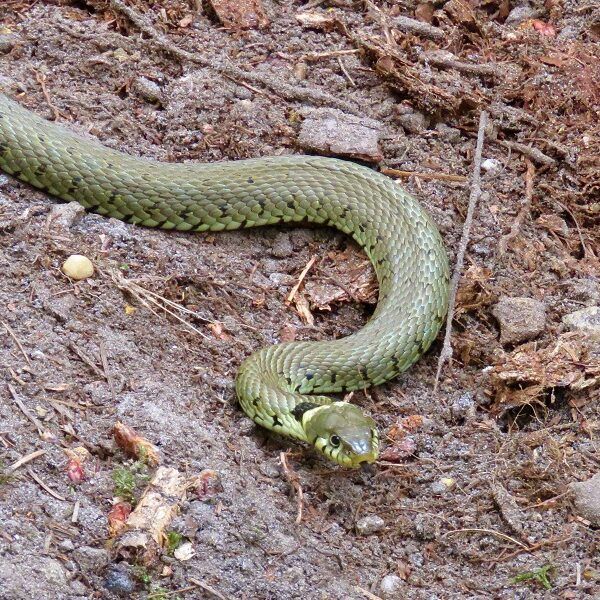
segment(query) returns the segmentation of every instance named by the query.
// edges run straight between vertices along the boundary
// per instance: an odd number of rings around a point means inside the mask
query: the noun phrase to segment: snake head
[[[375,421],[362,413],[358,406],[344,402],[335,402],[328,405],[318,407],[307,412],[304,417],[303,424],[307,437],[314,445],[316,449],[330,459],[346,467],[355,468],[364,463],[374,463],[378,456],[379,439]]]

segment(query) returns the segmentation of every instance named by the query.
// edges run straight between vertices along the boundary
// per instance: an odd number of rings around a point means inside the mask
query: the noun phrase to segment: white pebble
[[[94,272],[94,268],[90,259],[82,255],[70,255],[62,266],[62,271],[70,278],[77,281],[91,277]]]
[[[370,535],[379,531],[385,527],[385,521],[380,517],[375,515],[371,515],[363,518],[356,522],[356,527],[357,533],[361,535]]]
[[[502,164],[499,160],[495,159],[487,159],[482,162],[481,167],[484,171],[492,173],[500,171],[502,168]]]

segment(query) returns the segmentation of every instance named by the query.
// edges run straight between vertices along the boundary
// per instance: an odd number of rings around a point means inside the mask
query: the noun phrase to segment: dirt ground
[[[373,309],[351,291],[356,279],[373,283],[360,251],[342,235],[329,230],[276,228],[230,233],[193,235],[141,229],[92,214],[81,215],[5,175],[0,177],[0,596],[1,600],[111,598],[327,599],[600,598],[599,521],[578,509],[570,484],[589,480],[600,468],[598,391],[600,378],[598,338],[578,332],[564,317],[600,303],[599,220],[600,13],[592,1],[549,0],[517,5],[510,0],[350,1],[211,3],[186,1],[4,0],[0,5],[0,88],[31,110],[128,153],[170,161],[212,161],[304,152],[298,139],[307,109],[329,108],[379,123],[381,156],[373,161],[421,199],[440,229],[454,265],[466,215],[480,111],[491,115],[483,152],[482,190],[469,238],[452,332],[453,361],[443,369],[437,394],[433,390],[442,337],[412,369],[396,381],[352,398],[376,418],[384,439],[384,461],[351,473],[253,425],[237,407],[233,384],[238,364],[254,349],[286,339],[332,339],[357,330]],[[122,494],[115,473],[132,475],[134,504],[154,469],[137,464],[114,444],[114,422],[123,421],[159,448],[163,464],[191,477],[208,468],[218,472],[223,490],[189,491],[168,531],[170,544],[152,565],[117,550],[108,528],[109,513]],[[94,277],[75,284],[59,268],[69,254],[86,254],[97,268]],[[294,304],[284,302],[311,257],[316,257]],[[318,295],[338,284],[350,293],[318,308]],[[85,447],[89,455],[75,474],[67,451]],[[184,307],[176,319],[147,298]],[[193,556],[174,553],[175,547],[191,542]],[[303,491],[300,523],[294,481]],[[528,298],[521,314],[511,298]],[[529,308],[535,307],[539,325],[529,322]],[[280,454],[287,451],[288,472],[281,468]],[[519,316],[526,332],[510,330]]]

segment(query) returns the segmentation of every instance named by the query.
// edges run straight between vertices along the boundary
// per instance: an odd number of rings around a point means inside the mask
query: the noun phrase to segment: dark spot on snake
[[[397,370],[399,367],[399,360],[397,356],[396,355],[392,355],[390,359],[391,362]]]
[[[361,233],[365,233],[365,228],[363,224],[359,223],[357,227],[357,228]]]
[[[376,259],[378,260],[376,261],[378,265],[381,265],[385,263],[386,261],[386,259],[384,258],[378,258],[380,259]]]
[[[336,382],[337,378],[337,372],[332,372],[331,377],[331,382],[334,383]]]
[[[77,184],[81,183],[82,179],[80,176],[74,176],[72,179],[73,182]]]
[[[295,210],[295,201],[293,200],[287,200],[286,204],[290,209]]]
[[[254,183],[254,179],[252,177],[248,177],[247,182],[250,183]]]
[[[383,241],[383,237],[381,235],[377,234],[376,237],[376,242],[381,242]]]
[[[291,377],[287,376],[289,377],[284,378],[290,387],[292,385],[292,381]]]
[[[257,201],[260,207],[264,209],[266,204],[266,200],[263,198],[262,198]]]
[[[253,406],[257,407],[260,400],[260,397],[257,397],[252,400],[252,402]]]
[[[307,402],[300,403],[291,411],[296,420],[301,421],[303,416],[307,411],[317,407],[318,405],[314,403]]]
[[[20,178],[22,174],[22,171],[18,170],[14,170],[16,171],[13,171],[12,175],[17,178]]]
[[[273,417],[273,426],[282,426],[283,424],[276,415],[274,416]]]
[[[308,372],[305,374],[305,378],[310,381],[311,380],[313,379],[314,375],[314,373]]]
[[[361,366],[358,370],[360,375],[364,380],[368,379],[368,374],[367,369],[365,366]]]

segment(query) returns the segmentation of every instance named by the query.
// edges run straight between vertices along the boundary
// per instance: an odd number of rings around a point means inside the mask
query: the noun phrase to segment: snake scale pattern
[[[308,156],[289,156],[207,164],[158,162],[122,154],[41,118],[0,94],[0,168],[11,175],[65,201],[77,201],[88,210],[138,225],[182,231],[219,231],[286,223],[314,223],[333,227],[353,237],[373,263],[380,288],[377,308],[367,324],[353,335],[332,341],[291,342],[263,348],[244,360],[236,381],[237,396],[245,412],[257,423],[276,432],[307,442],[331,459],[349,468],[377,460],[379,440],[375,421],[351,403],[336,401],[324,394],[349,391],[383,383],[409,368],[429,347],[439,331],[447,310],[449,274],[447,256],[437,229],[416,200],[392,180],[364,166],[337,159]]]

